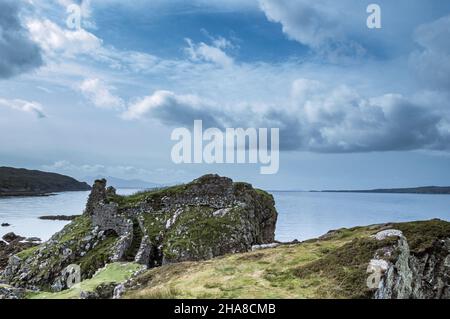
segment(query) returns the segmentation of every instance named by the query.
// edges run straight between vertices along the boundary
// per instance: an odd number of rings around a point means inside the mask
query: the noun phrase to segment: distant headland
[[[406,194],[450,194],[450,187],[432,186],[423,186],[425,187],[405,188],[398,188],[384,189],[362,190],[324,190],[321,192],[336,193],[383,193]]]
[[[87,191],[92,188],[86,183],[77,181],[77,180],[71,177],[54,173],[51,173],[34,170],[20,169],[8,167],[0,167],[0,197],[15,196],[43,196],[58,192],[73,191]]]

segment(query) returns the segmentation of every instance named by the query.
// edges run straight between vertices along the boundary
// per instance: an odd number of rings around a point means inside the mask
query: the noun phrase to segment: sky
[[[0,0],[0,165],[44,170],[70,175],[80,179],[93,176],[111,176],[168,184],[186,182],[208,173],[217,173],[270,190],[357,189],[450,184],[450,2],[438,0],[315,0],[170,0],[135,1],[103,0]],[[260,164],[174,164],[171,159],[171,132],[178,127],[190,127],[200,118],[207,127],[280,128],[280,168],[276,175],[260,175]],[[367,28],[368,4],[378,4],[381,10],[381,29]],[[67,24],[75,4],[81,9],[80,29]]]

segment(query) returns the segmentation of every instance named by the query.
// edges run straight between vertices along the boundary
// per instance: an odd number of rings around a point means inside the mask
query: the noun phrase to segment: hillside
[[[111,298],[115,290],[115,296],[128,299],[165,299],[230,298],[235,299],[296,298],[357,298],[378,298],[382,299],[401,298],[450,298],[449,275],[450,223],[438,220],[430,221],[376,225],[332,231],[320,238],[300,243],[283,244],[277,247],[244,253],[230,254],[204,261],[194,261],[169,264],[147,270],[139,270],[139,265],[135,263],[113,263],[101,270],[91,279],[87,279],[71,288],[60,292],[27,292],[24,297],[36,299],[76,299],[86,295],[95,298]],[[380,283],[377,288],[368,288],[367,283],[371,274],[368,270],[370,265],[385,265],[381,272]]]
[[[91,189],[88,184],[78,181],[70,177],[54,173],[50,173],[34,170],[19,169],[7,167],[0,167],[0,197],[5,196],[32,196],[43,195],[51,193],[69,191],[86,191]]]
[[[205,262],[193,262],[169,265],[149,270],[136,278],[122,297],[127,298],[305,298],[373,298],[388,299],[393,298],[446,299],[450,298],[449,276],[450,223],[436,220],[421,222],[378,225],[333,231],[321,238],[297,244],[282,245],[276,248],[256,251],[244,254],[230,255]],[[385,265],[382,271],[378,288],[369,289],[367,283],[371,273],[366,270],[371,265]]]

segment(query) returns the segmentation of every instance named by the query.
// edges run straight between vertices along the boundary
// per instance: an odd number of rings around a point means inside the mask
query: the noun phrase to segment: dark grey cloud
[[[166,91],[158,91],[132,105],[123,116],[128,119],[151,118],[173,127],[191,127],[195,120],[203,120],[204,128],[217,127],[222,129],[227,127],[240,128],[280,128],[280,146],[282,150],[310,151],[320,153],[347,153],[381,151],[397,151],[426,149],[437,150],[450,150],[450,115],[442,101],[445,101],[445,96],[438,95],[430,95],[420,98],[410,98],[397,94],[390,94],[369,98],[361,96],[357,91],[345,86],[330,88],[312,80],[300,79],[293,83],[292,95],[286,105],[278,107],[271,106],[263,109],[249,105],[240,105],[233,108],[222,106],[195,96],[185,96]]]
[[[42,65],[42,59],[40,47],[30,39],[26,29],[22,25],[19,18],[19,5],[20,1],[8,0],[2,0],[0,3],[0,78],[8,78],[28,71]]]

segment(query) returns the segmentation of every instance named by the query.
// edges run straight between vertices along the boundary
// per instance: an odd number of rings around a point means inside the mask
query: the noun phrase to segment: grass
[[[324,278],[329,282],[335,283],[326,289],[317,292],[321,294],[326,298],[349,298],[353,299],[366,298],[370,297],[371,291],[367,289],[366,281],[367,277],[366,270],[370,260],[372,259],[378,249],[385,247],[394,245],[398,239],[394,237],[382,241],[378,241],[373,238],[357,238],[346,244],[329,252],[322,258],[310,263],[297,267],[293,272],[294,275],[303,280],[313,280],[319,278]]]
[[[149,190],[147,191],[143,191],[127,196],[123,196],[117,195],[110,198],[111,201],[118,203],[120,208],[127,208],[135,206],[135,205],[143,202],[158,201],[161,197],[167,196],[174,195],[183,191],[186,189],[186,185],[178,185],[170,187]]]
[[[373,226],[337,230],[322,239],[311,240],[295,245],[283,245],[276,248],[241,254],[229,255],[206,261],[171,264],[149,270],[137,278],[139,288],[127,291],[123,297],[137,299],[162,297],[183,299],[212,298],[260,299],[273,298],[301,299],[306,298],[369,298],[371,292],[366,289],[367,265],[378,249],[395,243],[397,238],[390,238],[379,242],[370,236],[384,229],[395,228],[403,231],[415,253],[426,247],[430,247],[435,240],[450,237],[450,223],[442,221],[408,223]]]
[[[55,293],[45,292],[28,292],[27,297],[31,299],[78,299],[80,295],[81,291],[92,292],[101,284],[116,283],[118,284],[127,280],[132,277],[134,273],[142,268],[142,266],[134,263],[113,263],[107,265],[104,269],[100,270],[95,276],[90,279],[85,280],[80,283],[75,285],[70,289]]]
[[[16,256],[23,260],[24,260],[33,255],[40,247],[41,246],[33,246],[33,247],[26,249],[16,254]]]
[[[358,229],[348,232],[343,239],[339,233],[333,240],[318,240],[296,245],[281,246],[277,248],[241,254],[229,255],[202,262],[188,262],[168,265],[152,269],[148,271],[137,279],[142,288],[126,292],[125,298],[151,298],[164,292],[171,291],[170,298],[307,298],[322,297],[321,292],[336,284],[327,277],[319,275],[301,278],[294,272],[299,266],[308,265],[324,257],[358,238],[367,236],[374,232],[364,229]]]

